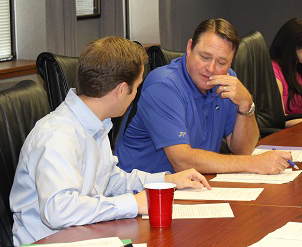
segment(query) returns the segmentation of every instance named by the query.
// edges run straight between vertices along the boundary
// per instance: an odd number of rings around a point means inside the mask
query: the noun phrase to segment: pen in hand
[[[290,165],[296,169],[300,170],[299,169],[299,167],[292,162],[293,161],[288,160],[287,161]]]
[[[288,160],[287,161],[290,165],[296,169],[300,170],[299,169],[299,167],[292,162],[293,161]],[[274,148],[272,148],[272,150],[277,150]]]

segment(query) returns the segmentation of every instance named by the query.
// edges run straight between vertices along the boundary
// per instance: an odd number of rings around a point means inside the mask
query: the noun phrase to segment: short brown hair
[[[208,31],[212,31],[223,39],[224,39],[232,43],[234,54],[235,55],[238,49],[239,45],[239,40],[238,35],[236,30],[229,22],[224,19],[220,18],[216,19],[212,19],[204,21],[198,25],[198,26],[195,30],[192,40],[192,44],[191,48],[193,51],[193,49],[198,42],[201,35],[206,32]]]
[[[91,42],[85,47],[80,56],[78,64],[77,91],[78,95],[84,95],[90,97],[100,98],[113,90],[116,86],[122,82],[126,82],[130,87],[130,91],[132,91],[133,82],[137,79],[142,70],[142,66],[147,59],[147,55],[145,49],[139,44],[121,37],[109,36]]]

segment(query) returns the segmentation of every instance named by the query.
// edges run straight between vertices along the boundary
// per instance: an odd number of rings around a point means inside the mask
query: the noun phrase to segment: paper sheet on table
[[[212,187],[212,190],[207,190],[206,188],[200,189],[186,189],[176,190],[174,194],[174,199],[187,200],[218,200],[245,201],[249,201],[256,200],[257,198],[263,190],[265,188],[222,188]]]
[[[186,205],[174,204],[173,207],[172,219],[179,219],[200,218],[227,218],[234,217],[234,215],[229,203],[219,203],[215,204],[200,204]],[[143,215],[142,218],[145,219],[149,219],[149,215]]]
[[[285,247],[298,246],[302,246],[302,223],[298,222],[288,222],[287,224],[278,229],[271,233],[270,233],[258,242],[250,246],[255,247],[266,247],[268,246],[281,247],[287,246]]]
[[[273,238],[268,238],[266,237],[264,238],[258,242],[250,246],[251,247],[301,247],[302,245],[302,241],[296,240],[281,239]]]
[[[107,238],[102,238],[89,240],[73,242],[69,243],[59,243],[49,244],[35,245],[31,245],[37,247],[39,246],[44,247],[91,247],[89,246],[94,247],[119,247],[123,246],[123,244],[121,240],[117,237],[109,237]],[[27,245],[22,245],[25,246]]]
[[[233,182],[254,183],[258,183],[277,184],[281,184],[290,182],[294,180],[302,171],[302,170],[294,171],[292,169],[288,168],[283,172],[279,174],[275,175],[265,175],[250,173],[237,173],[219,174],[214,178],[209,181],[229,182]]]
[[[252,155],[255,155],[264,153],[273,149],[279,150],[282,151],[290,151],[292,155],[293,161],[294,162],[302,162],[302,148],[300,147],[294,147],[278,146],[260,145],[253,151]]]

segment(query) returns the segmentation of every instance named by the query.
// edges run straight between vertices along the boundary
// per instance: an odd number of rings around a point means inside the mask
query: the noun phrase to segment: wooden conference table
[[[248,246],[258,241],[271,232],[279,228],[290,221],[302,222],[302,175],[300,175],[291,183],[274,185],[272,184],[250,184],[242,183],[210,182],[212,187],[239,187],[243,188],[254,187],[264,188],[264,190],[256,200],[251,202],[230,202],[230,204],[235,216],[234,218],[200,219],[181,219],[173,220],[172,227],[165,229],[150,228],[148,220],[142,220],[140,216],[134,219],[128,219],[105,222],[83,226],[69,227],[41,240],[36,242],[36,244],[58,243],[69,242],[99,238],[116,236],[122,239],[131,239],[133,243],[147,243],[149,247],[218,246]],[[302,146],[302,123],[295,126],[261,139],[258,144],[276,145],[285,146]],[[218,203],[223,201],[182,201],[176,200],[175,203]],[[215,175],[206,175],[209,180]],[[302,170],[302,163],[296,163],[301,168]]]

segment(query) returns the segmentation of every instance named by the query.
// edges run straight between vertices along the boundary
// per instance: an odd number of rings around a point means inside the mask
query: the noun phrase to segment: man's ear
[[[121,82],[121,83],[117,85],[118,86],[114,89],[116,94],[116,95],[118,98],[119,99],[125,95],[128,94],[128,84],[125,82]]]
[[[186,49],[187,55],[189,53],[190,54],[192,50],[191,51],[192,45],[192,39],[189,39],[187,46],[187,51]]]

